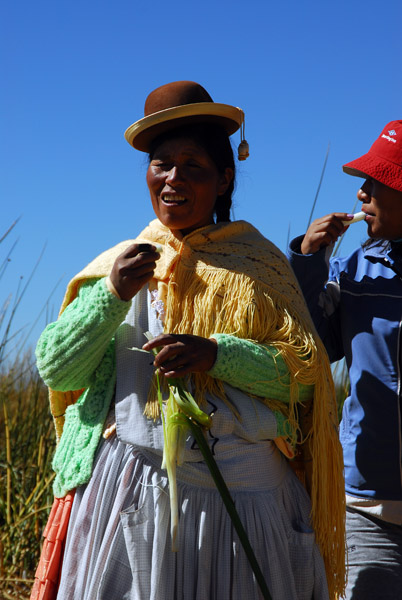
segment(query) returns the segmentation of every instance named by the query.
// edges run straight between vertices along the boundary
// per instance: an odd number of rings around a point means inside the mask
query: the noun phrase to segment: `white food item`
[[[354,213],[353,219],[349,220],[346,220],[342,221],[344,225],[349,225],[351,224],[365,219],[366,215],[367,214],[361,211],[355,214]]]

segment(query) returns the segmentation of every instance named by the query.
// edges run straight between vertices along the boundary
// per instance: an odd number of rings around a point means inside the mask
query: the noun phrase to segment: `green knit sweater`
[[[62,497],[70,490],[87,482],[91,475],[94,456],[114,392],[116,379],[114,335],[129,310],[131,302],[122,301],[109,292],[103,279],[89,281],[81,286],[78,296],[65,310],[57,321],[48,325],[39,339],[36,350],[38,369],[46,384],[54,390],[63,391],[86,389],[77,402],[67,408],[64,429],[53,460],[53,467],[56,473],[54,492],[56,497]],[[215,334],[218,345],[217,360],[208,374],[248,393],[265,398],[271,398],[287,403],[289,399],[289,377],[288,370],[278,351],[272,347],[260,345],[225,334]],[[313,387],[299,385],[300,402],[312,398]],[[275,412],[278,426],[278,437],[284,433],[285,417],[279,412]]]

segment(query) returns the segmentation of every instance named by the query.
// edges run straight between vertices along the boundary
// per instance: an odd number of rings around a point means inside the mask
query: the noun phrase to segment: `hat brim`
[[[371,178],[376,180],[393,189],[400,191],[402,191],[402,167],[373,153],[367,153],[359,158],[343,165],[343,171],[350,175],[363,178]]]
[[[183,125],[197,123],[215,123],[223,126],[229,136],[239,129],[243,122],[244,116],[242,109],[229,105],[211,102],[198,103],[188,104],[166,109],[152,114],[137,121],[127,128],[124,135],[127,141],[135,148],[141,151],[149,152],[151,143],[158,135],[175,128]]]

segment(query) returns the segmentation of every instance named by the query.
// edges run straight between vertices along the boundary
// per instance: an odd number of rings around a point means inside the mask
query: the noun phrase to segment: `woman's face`
[[[389,187],[373,179],[367,179],[356,195],[362,203],[362,210],[367,215],[365,219],[368,226],[368,234],[371,238],[378,239],[396,240],[402,238],[402,192]]]
[[[173,231],[180,231],[184,236],[199,228],[214,222],[213,216],[216,199],[226,191],[233,176],[233,169],[227,168],[224,174],[220,174],[216,166],[205,149],[191,139],[186,137],[167,139],[155,150],[147,172],[147,182],[154,211],[158,219],[166,226]]]

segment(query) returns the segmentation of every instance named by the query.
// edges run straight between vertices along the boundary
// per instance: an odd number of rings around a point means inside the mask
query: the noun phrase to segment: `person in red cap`
[[[301,286],[315,324],[332,361],[345,358],[349,374],[350,390],[343,407],[340,435],[344,457],[347,513],[348,576],[347,599],[394,600],[402,594],[402,375],[402,119],[388,123],[367,153],[342,167],[345,173],[366,179],[357,193],[370,238],[347,258],[330,257],[334,243],[346,230],[354,215],[336,212],[315,220],[304,235],[290,242],[288,256]]]

